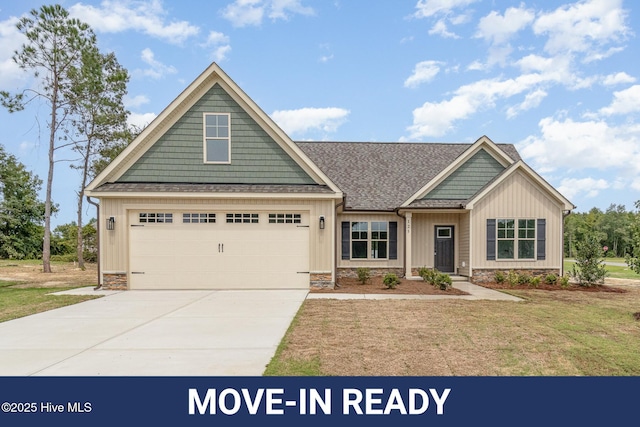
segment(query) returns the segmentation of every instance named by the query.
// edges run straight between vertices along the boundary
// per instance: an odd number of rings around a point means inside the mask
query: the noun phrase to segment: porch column
[[[408,211],[405,215],[405,277],[409,278],[413,276],[412,271],[412,236],[411,232],[412,222],[412,213]]]

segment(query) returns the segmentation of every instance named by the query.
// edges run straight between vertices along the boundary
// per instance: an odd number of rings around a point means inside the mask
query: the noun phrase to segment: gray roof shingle
[[[344,193],[346,197],[345,209],[356,210],[380,210],[391,211],[398,207],[419,190],[469,148],[473,144],[431,143],[376,143],[354,142],[295,142]],[[440,207],[459,207],[463,200],[432,201],[423,205],[419,203],[415,207],[433,208]],[[498,144],[496,145],[515,161],[521,160],[513,144]]]

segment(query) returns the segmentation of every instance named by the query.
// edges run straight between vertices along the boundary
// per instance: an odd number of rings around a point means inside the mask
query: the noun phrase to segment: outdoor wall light
[[[107,221],[106,226],[107,230],[114,230],[115,228],[115,218],[112,216],[107,219]]]
[[[325,218],[324,216],[320,216],[319,219],[319,227],[320,229],[324,229],[325,227]]]

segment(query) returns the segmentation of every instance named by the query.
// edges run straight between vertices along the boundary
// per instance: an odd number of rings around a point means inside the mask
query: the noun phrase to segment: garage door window
[[[173,213],[139,213],[139,223],[173,223]]]
[[[216,223],[216,213],[183,213],[183,223]]]
[[[252,213],[227,213],[226,216],[226,223],[259,223],[259,215]]]
[[[301,224],[301,214],[279,213],[269,214],[269,223],[272,224]]]

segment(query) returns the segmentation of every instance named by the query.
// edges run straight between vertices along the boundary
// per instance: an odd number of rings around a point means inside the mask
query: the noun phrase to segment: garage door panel
[[[180,222],[148,225],[130,228],[130,271],[144,274],[130,274],[130,288],[135,289],[232,289],[255,288],[294,288],[307,289],[309,285],[309,228],[291,224],[269,224],[263,212],[260,223],[230,223],[186,224]],[[138,213],[132,213],[130,218],[133,225],[138,217]],[[174,218],[181,218],[181,214],[174,214]]]

